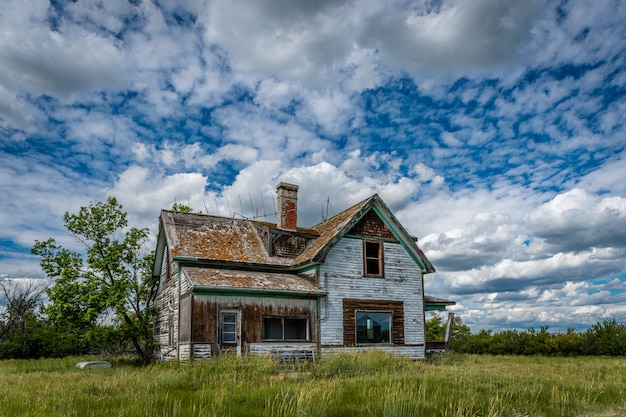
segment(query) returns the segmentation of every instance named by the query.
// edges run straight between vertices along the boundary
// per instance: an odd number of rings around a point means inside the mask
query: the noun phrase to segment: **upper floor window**
[[[364,276],[375,277],[384,277],[383,256],[383,243],[379,241],[369,241],[365,240],[363,243],[363,254]]]

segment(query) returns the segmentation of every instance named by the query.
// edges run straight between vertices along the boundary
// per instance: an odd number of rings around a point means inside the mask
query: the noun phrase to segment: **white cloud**
[[[573,189],[556,197],[527,216],[526,222],[536,238],[541,239],[554,251],[578,251],[593,248],[613,247],[622,251],[626,252],[626,199],[619,197],[600,197],[592,195],[581,189]]]
[[[168,209],[176,202],[189,205],[197,211],[203,206],[198,206],[204,199],[204,189],[207,184],[207,178],[198,173],[179,173],[167,176],[151,174],[148,169],[136,166],[131,166],[122,173],[117,181],[107,193],[117,198],[125,210],[134,221],[135,227],[147,227],[154,228],[157,222],[157,217],[160,209]]]
[[[207,42],[221,45],[228,51],[234,65],[240,70],[281,75],[319,88],[333,82],[339,73],[350,90],[357,91],[377,85],[386,72],[379,64],[380,58],[395,69],[416,74],[424,71],[433,75],[441,72],[456,73],[462,68],[479,69],[492,68],[513,59],[530,36],[530,25],[537,14],[539,2],[534,1],[516,5],[489,0],[482,0],[478,2],[446,1],[439,8],[426,10],[423,6],[413,5],[414,9],[407,9],[404,3],[393,1],[352,3],[344,1],[317,2],[313,5],[276,1],[247,1],[244,5],[217,1],[210,4],[205,17]]]
[[[241,70],[251,72],[279,73],[283,76],[301,81],[306,84],[317,84],[320,80],[330,80],[334,65],[351,50],[350,30],[352,26],[350,16],[355,10],[342,1],[330,1],[309,3],[273,1],[247,1],[242,4],[223,2],[211,2],[205,15],[206,35],[207,42],[219,44],[227,50],[235,66]]]
[[[538,11],[539,2],[510,3],[486,0],[472,2],[454,1],[444,2],[440,8],[431,12],[397,10],[393,13],[383,9],[373,15],[367,16],[368,21],[362,35],[362,40],[365,45],[380,50],[386,61],[405,69],[414,74],[425,71],[434,76],[437,72],[452,73],[461,73],[470,69],[490,69],[516,58],[520,49],[530,37],[530,26]]]
[[[48,6],[46,2],[12,2],[4,7],[8,9],[17,9],[13,13],[0,15],[0,24],[3,28],[3,35],[0,39],[0,60],[4,63],[0,68],[0,83],[17,95],[26,94],[48,94],[63,99],[67,99],[76,94],[104,88],[118,88],[126,84],[124,58],[113,40],[73,26],[61,26],[59,31],[53,31],[44,24]]]
[[[461,1],[411,2],[390,0],[295,2],[272,0],[228,2],[186,0],[151,2],[58,2],[9,0],[1,15],[0,67],[0,190],[0,241],[11,243],[0,248],[0,273],[37,270],[28,250],[34,240],[55,236],[68,248],[77,245],[62,229],[62,215],[114,193],[126,207],[135,225],[155,227],[158,212],[176,201],[213,214],[273,217],[276,183],[286,181],[300,184],[299,224],[312,225],[378,192],[434,262],[439,272],[427,279],[427,292],[458,300],[456,309],[469,324],[507,326],[535,323],[591,323],[601,317],[626,317],[624,305],[626,168],[623,146],[626,137],[623,66],[626,6],[619,3]]]
[[[608,161],[597,169],[578,180],[579,185],[584,189],[594,193],[601,193],[612,192],[618,195],[626,196],[626,182],[622,179],[626,178],[626,162],[624,157],[626,153],[622,152],[617,158]]]

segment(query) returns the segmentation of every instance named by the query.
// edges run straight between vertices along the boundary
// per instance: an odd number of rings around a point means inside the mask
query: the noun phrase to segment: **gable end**
[[[380,239],[398,241],[393,234],[374,210],[370,209],[347,234],[354,236],[360,237]]]

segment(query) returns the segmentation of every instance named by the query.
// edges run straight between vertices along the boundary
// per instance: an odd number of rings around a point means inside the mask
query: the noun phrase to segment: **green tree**
[[[442,317],[437,312],[433,312],[430,317],[426,322],[426,341],[443,341],[445,337],[446,326],[446,322],[444,322]]]
[[[131,344],[138,358],[145,363],[150,361],[154,348],[152,329],[154,316],[154,303],[157,285],[150,272],[154,254],[146,254],[143,246],[148,237],[148,229],[128,228],[127,215],[115,198],[110,197],[106,202],[97,202],[81,208],[77,214],[64,213],[65,228],[85,245],[86,259],[79,254],[57,245],[53,238],[43,241],[36,241],[30,252],[40,256],[42,269],[56,283],[47,291],[51,303],[46,309],[49,319],[56,324],[67,326],[77,334],[87,337],[102,316],[111,313],[124,340]]]
[[[607,319],[601,323],[599,322],[593,325],[584,335],[585,343],[585,353],[593,355],[606,355],[617,356],[626,354],[626,324],[620,323],[613,319]]]
[[[175,202],[172,206],[172,211],[187,213],[190,213],[194,210],[189,206],[181,203],[177,203]]]
[[[0,358],[11,357],[23,358],[29,356],[32,349],[31,336],[37,329],[40,319],[39,312],[46,287],[43,282],[36,280],[21,280],[8,279],[0,281],[0,303],[3,307],[0,311],[0,353]]]

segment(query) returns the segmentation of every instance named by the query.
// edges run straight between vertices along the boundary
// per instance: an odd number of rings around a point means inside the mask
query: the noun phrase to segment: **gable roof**
[[[163,251],[166,244],[175,260],[235,267],[235,265],[252,269],[294,272],[314,264],[322,263],[331,248],[357,224],[370,210],[374,210],[385,225],[418,265],[423,273],[430,273],[435,271],[433,266],[379,196],[375,194],[319,224],[311,228],[298,228],[294,233],[278,229],[274,224],[243,219],[236,219],[193,213],[187,213],[162,210],[160,220],[160,228],[153,274],[158,275],[162,261]],[[302,237],[308,241],[307,245],[295,258],[276,256],[271,256],[268,248],[272,233]],[[267,231],[268,237],[262,236]]]
[[[322,262],[328,252],[336,242],[350,231],[370,210],[374,210],[397,240],[401,243],[420,267],[423,273],[430,273],[435,272],[435,268],[425,255],[417,246],[413,237],[408,233],[379,196],[375,194],[370,197],[319,224],[313,228],[321,235],[300,255],[298,261],[303,262],[309,260],[315,262]]]

